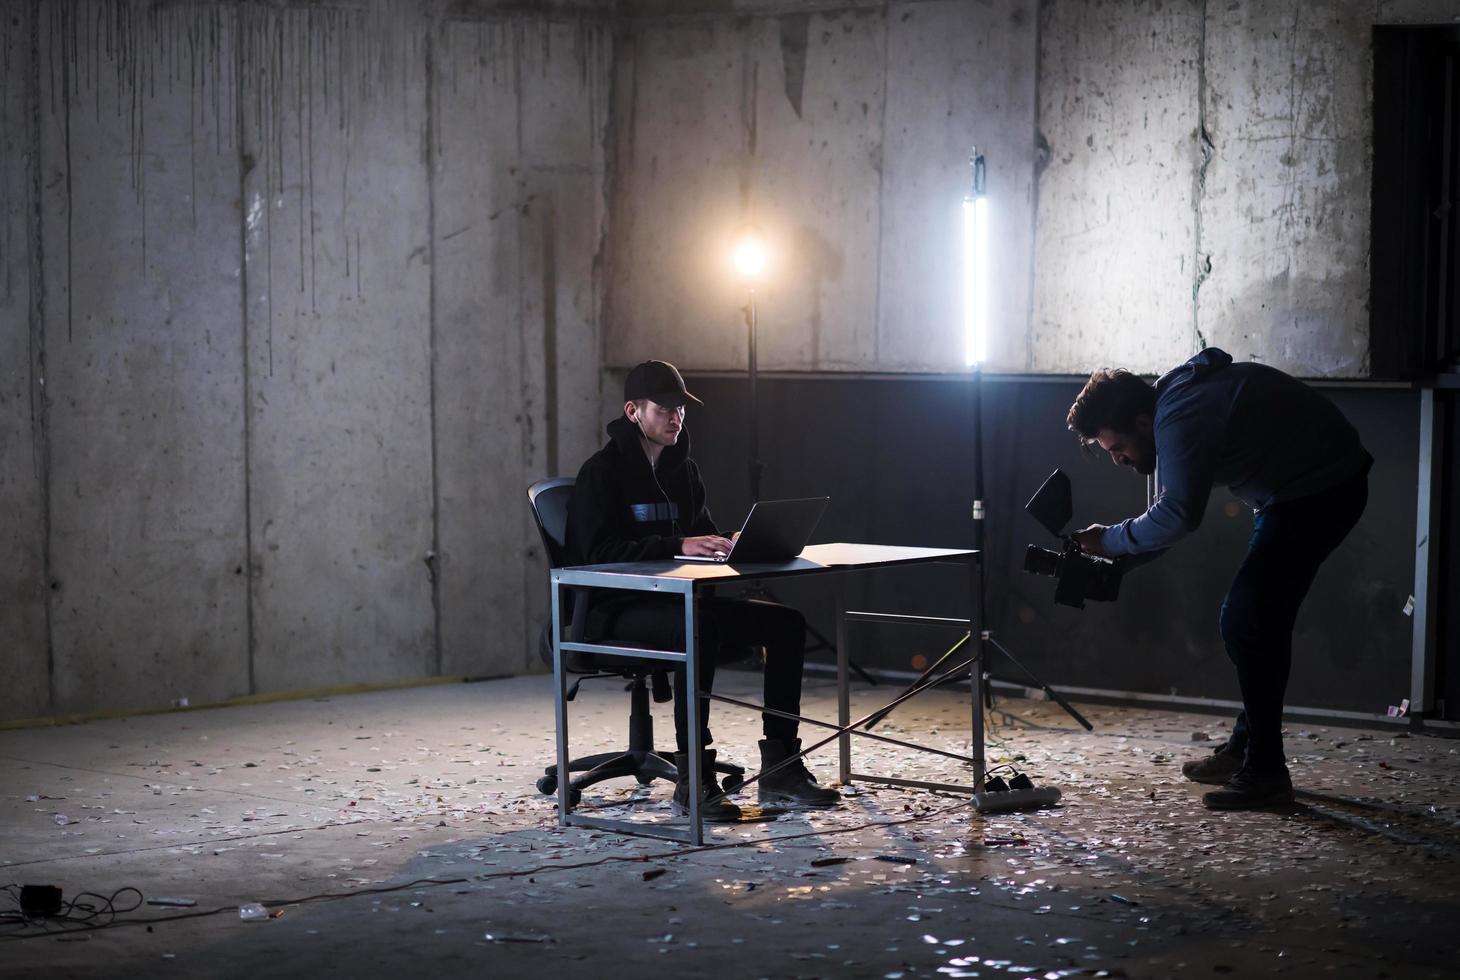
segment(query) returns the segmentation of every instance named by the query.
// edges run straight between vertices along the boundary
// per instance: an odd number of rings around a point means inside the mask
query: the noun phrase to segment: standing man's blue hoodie
[[[1222,484],[1254,511],[1331,489],[1354,477],[1372,462],[1352,425],[1325,396],[1281,371],[1258,363],[1233,363],[1231,356],[1218,348],[1207,348],[1157,381],[1154,426],[1160,494],[1146,513],[1106,529],[1100,543],[1110,557],[1165,549],[1200,525],[1213,484]]]
[[[1280,371],[1255,363],[1234,364],[1226,353],[1210,347],[1160,379],[1155,387],[1125,370],[1094,372],[1071,408],[1066,422],[1086,447],[1097,443],[1117,465],[1158,476],[1161,484],[1155,502],[1144,514],[1112,526],[1094,524],[1072,535],[1081,549],[1093,555],[1113,557],[1162,551],[1199,526],[1214,484],[1225,485],[1255,512],[1247,553],[1222,604],[1217,628],[1236,669],[1244,706],[1228,738],[1209,756],[1182,764],[1183,775],[1196,782],[1221,785],[1202,798],[1213,809],[1250,809],[1292,803],[1294,791],[1282,742],[1283,704],[1292,662],[1293,631],[1300,608],[1322,564],[1356,526],[1367,505],[1370,458],[1351,425],[1324,395]]]

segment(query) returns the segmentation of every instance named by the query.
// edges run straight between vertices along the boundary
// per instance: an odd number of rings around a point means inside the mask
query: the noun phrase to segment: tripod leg
[[[966,634],[941,655],[928,668],[904,690],[912,690],[925,682],[948,658],[962,647],[970,638],[971,634]],[[890,704],[874,714],[864,727],[868,731],[887,716],[895,706]]]
[[[1093,725],[1054,689],[1025,666],[1005,647],[990,636],[989,642],[1041,688],[1051,700],[1058,704],[1061,708],[1088,731],[1093,731]]]
[[[867,733],[855,733],[855,729],[865,724],[868,716],[837,726],[811,719],[711,693],[706,695],[711,699],[741,706],[833,729],[832,734],[809,746],[804,746],[799,754],[790,756],[752,776],[748,776],[737,790],[750,784],[835,741],[842,742],[842,782],[850,783],[850,763],[848,743],[852,734],[863,734],[881,741],[893,741],[884,736]],[[972,761],[982,778],[982,754],[980,750],[972,760],[959,755],[923,746],[898,742],[920,750],[964,761]],[[911,689],[897,696],[895,703],[900,703],[926,690],[929,685]],[[967,670],[975,661],[968,660],[954,668],[950,673],[957,675]],[[726,797],[723,793],[705,802],[714,803]],[[847,713],[846,707],[839,707],[839,721],[845,721],[841,716]]]

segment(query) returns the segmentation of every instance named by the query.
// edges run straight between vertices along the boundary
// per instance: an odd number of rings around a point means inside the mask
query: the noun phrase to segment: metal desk
[[[972,755],[964,760],[974,765],[974,786],[924,782],[852,772],[849,764],[852,733],[943,755],[952,754],[854,730],[849,711],[849,665],[847,623],[856,621],[954,627],[982,636],[981,629],[976,629],[979,562],[977,551],[839,543],[808,546],[796,560],[781,564],[721,564],[660,561],[553,568],[550,575],[558,766],[559,824],[607,829],[700,844],[704,839],[699,793],[690,793],[689,826],[684,830],[575,814],[569,802],[567,690],[568,678],[562,657],[570,651],[686,664],[686,690],[698,691],[697,600],[706,588],[738,581],[830,574],[838,575],[837,599],[838,725],[802,719],[837,732],[825,741],[839,740],[841,782],[864,781],[972,792],[984,771],[981,642],[972,643]],[[681,596],[684,604],[686,650],[668,651],[564,640],[563,635],[563,590],[592,588],[654,592]],[[846,611],[844,597],[845,573],[919,564],[956,564],[968,570],[970,615],[968,619]],[[700,786],[701,737],[698,698],[690,696],[685,707],[689,741],[688,763],[691,786]]]

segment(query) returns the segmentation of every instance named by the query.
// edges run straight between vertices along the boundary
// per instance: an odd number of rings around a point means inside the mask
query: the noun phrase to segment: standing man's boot
[[[1221,810],[1246,810],[1291,805],[1296,799],[1290,776],[1285,766],[1266,772],[1253,771],[1244,766],[1228,780],[1221,788],[1204,794],[1203,801],[1207,808]]]
[[[1182,766],[1182,773],[1186,778],[1199,783],[1222,785],[1235,775],[1242,767],[1245,753],[1241,751],[1233,751],[1230,746],[1230,742],[1223,742],[1211,753],[1198,759],[1185,762]]]
[[[721,798],[714,802],[709,801],[723,794],[715,775],[716,750],[704,749],[700,767],[701,784],[704,788],[700,798],[700,809],[701,819],[706,822],[737,822],[741,815],[741,810],[727,799]],[[673,798],[673,803],[677,812],[687,815],[689,811],[689,784],[688,753],[678,752],[674,757],[678,773]]]
[[[802,760],[798,758],[783,767],[757,780],[760,802],[816,807],[825,807],[837,805],[842,798],[836,789],[819,787]],[[766,770],[801,752],[801,739],[787,740],[764,739],[760,743],[762,770]]]

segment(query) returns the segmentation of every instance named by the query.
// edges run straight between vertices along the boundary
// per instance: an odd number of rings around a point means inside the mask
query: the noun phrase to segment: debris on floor
[[[162,956],[190,966],[203,955],[218,973],[269,972],[280,957],[335,963],[342,972],[544,972],[551,969],[718,971],[731,959],[743,976],[1163,976],[1192,973],[1456,976],[1449,923],[1460,920],[1460,741],[1315,725],[1290,726],[1285,739],[1299,803],[1284,810],[1226,814],[1206,810],[1179,765],[1226,736],[1221,718],[1146,709],[1085,706],[1096,732],[1081,731],[1051,701],[1001,700],[988,716],[988,764],[1009,764],[1064,793],[1053,810],[978,815],[964,796],[864,782],[844,787],[841,806],[715,829],[706,847],[556,826],[556,801],[533,786],[555,754],[549,678],[531,678],[104,722],[51,730],[0,732],[0,873],[15,882],[53,880],[71,894],[139,887],[150,928],[64,932],[8,947],[8,960],[65,971],[97,966],[147,973]],[[968,750],[967,693],[939,689],[899,709],[878,731],[960,754]],[[584,811],[653,825],[674,821],[670,784],[612,780],[584,790]],[[584,688],[570,715],[574,754],[623,746],[627,698],[610,687]],[[950,761],[881,742],[855,742],[855,771],[963,783],[972,775]],[[716,704],[716,746],[728,761],[754,762],[759,720]],[[251,902],[269,919],[268,944],[199,913],[222,907],[241,918]],[[834,689],[808,679],[804,711],[834,719]],[[720,690],[754,699],[757,676],[725,670]],[[837,757],[833,746],[807,759],[822,784],[835,782]],[[858,687],[852,710],[870,711],[884,692]],[[673,737],[668,705],[654,705],[661,742]]]

